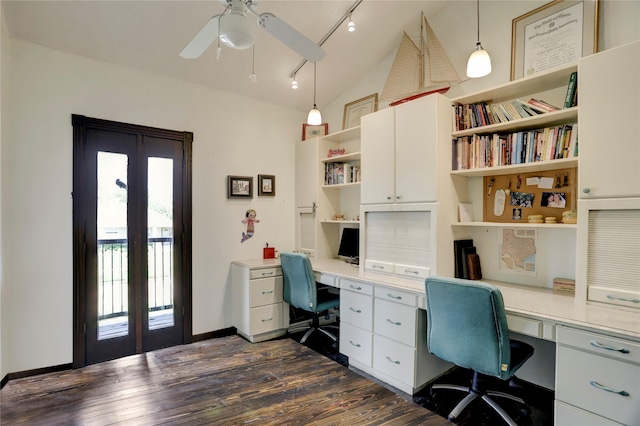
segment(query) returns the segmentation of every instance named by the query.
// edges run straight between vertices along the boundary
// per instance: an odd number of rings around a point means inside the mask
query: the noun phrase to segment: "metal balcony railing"
[[[128,254],[127,239],[99,239],[98,244],[98,320],[128,315]],[[148,238],[148,272],[147,276],[148,288],[148,303],[149,311],[159,311],[173,308],[173,237],[163,237],[161,238]]]

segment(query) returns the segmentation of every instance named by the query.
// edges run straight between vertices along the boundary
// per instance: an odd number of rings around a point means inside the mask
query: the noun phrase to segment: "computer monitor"
[[[358,264],[359,260],[359,228],[344,228],[342,233],[341,240],[338,252],[338,256],[348,257],[347,261],[354,264]]]

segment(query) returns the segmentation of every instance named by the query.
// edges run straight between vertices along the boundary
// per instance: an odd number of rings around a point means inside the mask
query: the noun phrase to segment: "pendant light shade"
[[[313,108],[309,111],[307,119],[307,124],[312,125],[318,125],[322,124],[322,119],[321,114],[319,110],[316,105],[316,62],[314,62],[314,91]]]
[[[476,78],[483,77],[491,73],[492,69],[491,64],[491,60],[487,51],[483,49],[480,40],[480,33],[479,0],[477,0],[477,41],[476,46],[467,63],[467,76],[470,78]]]

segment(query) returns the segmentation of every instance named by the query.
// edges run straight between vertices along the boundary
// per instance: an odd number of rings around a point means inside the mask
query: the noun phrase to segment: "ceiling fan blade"
[[[320,61],[324,57],[325,53],[323,49],[286,23],[271,13],[261,13],[258,22],[260,26],[273,36],[309,61],[314,62]]]
[[[180,56],[187,59],[192,59],[200,57],[205,50],[217,39],[218,35],[219,19],[221,15],[216,15],[211,18],[181,52]]]

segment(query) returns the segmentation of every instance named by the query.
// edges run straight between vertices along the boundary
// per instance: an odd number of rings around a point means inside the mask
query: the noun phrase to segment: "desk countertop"
[[[625,308],[607,306],[578,301],[572,296],[554,293],[552,290],[485,280],[498,286],[502,293],[507,313],[561,325],[568,325],[588,330],[640,341],[640,310],[632,310]],[[340,260],[330,259],[317,259],[311,258],[313,269],[317,272],[329,274],[342,278],[350,279],[407,290],[419,293],[424,296],[424,280],[407,279],[371,272],[361,272],[358,267],[354,267]],[[252,268],[261,268],[279,266],[279,259],[234,260],[235,264]]]

